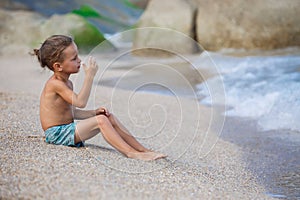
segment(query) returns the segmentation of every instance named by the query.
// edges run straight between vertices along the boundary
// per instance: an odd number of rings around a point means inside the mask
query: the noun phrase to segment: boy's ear
[[[54,70],[57,71],[62,71],[62,67],[60,63],[59,62],[55,62],[53,65]]]

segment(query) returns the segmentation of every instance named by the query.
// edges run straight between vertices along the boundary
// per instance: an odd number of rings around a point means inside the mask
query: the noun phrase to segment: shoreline
[[[265,186],[268,195],[272,197],[283,199],[296,199],[300,197],[300,184],[299,179],[300,173],[299,169],[300,163],[300,132],[285,130],[277,130],[265,131],[259,130],[259,128],[256,121],[248,118],[234,117],[227,117],[221,138],[234,144],[242,148],[243,155],[243,159],[247,164],[247,169],[255,174],[259,183]]]

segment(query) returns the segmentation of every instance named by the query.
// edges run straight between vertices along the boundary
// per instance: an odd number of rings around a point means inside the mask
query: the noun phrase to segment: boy
[[[73,92],[73,85],[69,78],[71,74],[78,73],[81,66],[81,61],[78,55],[78,49],[71,37],[60,35],[53,35],[46,40],[42,45],[40,49],[34,49],[34,54],[37,56],[42,68],[47,67],[54,72],[54,73],[46,83],[41,95],[40,102],[40,118],[41,124],[46,136],[46,142],[60,145],[73,146],[79,147],[84,145],[84,141],[92,137],[101,132],[106,141],[124,155],[130,158],[145,160],[152,160],[167,157],[163,154],[151,151],[140,144],[118,120],[118,119],[105,108],[102,107],[95,110],[81,110],[76,108],[83,108],[86,106],[90,93],[94,77],[98,69],[95,59],[90,57],[88,61],[88,66],[82,65],[85,73],[85,77],[83,85],[79,93],[77,94]],[[82,120],[75,124],[74,119]]]

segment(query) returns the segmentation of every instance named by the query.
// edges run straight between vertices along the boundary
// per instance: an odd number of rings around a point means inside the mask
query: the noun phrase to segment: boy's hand
[[[105,108],[103,107],[101,107],[96,110],[96,115],[101,115],[101,114],[106,116],[109,117],[110,115],[109,111]]]
[[[86,75],[90,75],[90,76],[94,77],[98,69],[98,66],[96,62],[95,58],[94,58],[90,56],[88,60],[88,67],[83,63],[82,65],[84,69]]]

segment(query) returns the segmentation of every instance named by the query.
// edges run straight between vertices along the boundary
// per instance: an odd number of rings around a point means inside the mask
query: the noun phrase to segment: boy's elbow
[[[87,100],[79,97],[80,96],[75,95],[74,97],[73,95],[73,99],[72,103],[75,107],[82,108],[86,107],[87,103]]]
[[[78,105],[77,103],[76,107],[81,108],[85,108],[87,103],[85,102],[78,102]]]
[[[76,107],[81,108],[85,108],[85,105],[79,105]]]

